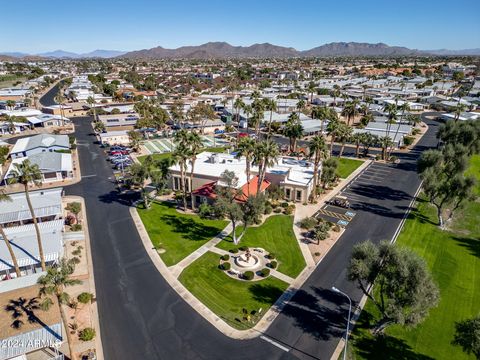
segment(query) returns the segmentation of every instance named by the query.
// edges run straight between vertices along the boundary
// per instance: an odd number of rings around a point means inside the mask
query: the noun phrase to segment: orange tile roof
[[[254,197],[257,193],[257,189],[259,178],[259,176],[257,175],[244,185],[243,185],[241,189],[242,193],[241,194],[236,196],[235,199],[238,201],[243,202],[247,201],[249,195]],[[270,186],[271,182],[267,180],[263,180],[263,181],[260,188],[260,192],[262,192]]]

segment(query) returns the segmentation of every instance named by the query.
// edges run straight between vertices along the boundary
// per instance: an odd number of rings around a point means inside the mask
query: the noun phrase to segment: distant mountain
[[[443,49],[433,50],[426,50],[422,52],[424,52],[435,55],[444,56],[463,56],[461,55],[470,56],[480,56],[480,48],[476,48],[472,49],[454,50]]]
[[[77,58],[78,56],[78,54],[61,50],[54,50],[56,51],[47,52],[38,54],[39,56],[53,58]]]
[[[88,53],[79,54],[78,57],[85,58],[111,58],[116,57],[122,55],[126,53],[125,51],[109,50],[103,50],[99,49]]]
[[[101,49],[87,53],[79,54],[77,53],[64,51],[62,50],[57,50],[50,52],[42,53],[38,56],[53,58],[69,58],[73,59],[82,58],[110,58],[119,56],[126,53],[124,51],[110,50],[99,50]]]
[[[327,44],[305,51],[301,52],[303,56],[314,57],[348,56],[396,56],[417,55],[422,54],[417,50],[409,49],[405,47],[389,46],[383,43],[369,44],[371,43],[343,42],[335,42]]]
[[[197,46],[185,46],[174,49],[167,49],[160,46],[158,47],[129,52],[120,57],[124,58],[134,59],[145,58],[198,58],[202,59],[209,58],[236,58],[261,57],[265,58],[270,57],[291,57],[298,56],[298,51],[292,48],[278,46],[267,43],[259,44],[255,44],[247,47],[239,46],[233,46],[225,42],[211,42]]]
[[[29,54],[20,52],[1,52],[0,55],[12,57],[16,58],[20,58],[25,56],[29,56]]]

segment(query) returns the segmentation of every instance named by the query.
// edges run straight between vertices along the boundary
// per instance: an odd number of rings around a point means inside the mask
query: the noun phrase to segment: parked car
[[[345,208],[349,208],[350,206],[350,204],[347,198],[348,197],[337,195],[328,202],[329,204],[340,207]]]

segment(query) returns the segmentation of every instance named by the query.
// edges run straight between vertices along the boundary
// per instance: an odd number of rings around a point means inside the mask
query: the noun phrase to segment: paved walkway
[[[173,275],[177,278],[185,268],[189,266],[193,262],[202,256],[213,248],[219,243],[227,236],[233,231],[233,227],[230,222],[217,236],[206,243],[198,249],[185,258],[175,265],[169,267],[169,269]]]

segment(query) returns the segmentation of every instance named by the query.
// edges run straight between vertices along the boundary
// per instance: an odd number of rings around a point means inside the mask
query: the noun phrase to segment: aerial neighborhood
[[[222,41],[199,45],[126,51],[0,53],[0,360],[127,359],[353,359],[480,359],[480,294],[478,285],[480,234],[480,51],[418,50],[378,43],[329,43],[306,51],[267,43],[236,47]]]

